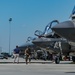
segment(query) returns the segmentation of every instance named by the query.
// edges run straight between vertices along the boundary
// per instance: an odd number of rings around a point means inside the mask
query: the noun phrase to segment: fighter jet
[[[63,22],[60,23],[51,28],[54,32],[55,30],[55,33],[62,37],[66,38],[69,42],[71,45],[71,49],[75,50],[75,6],[74,7],[72,13],[70,17],[71,20],[70,20]],[[73,59],[74,63],[75,61],[75,51],[74,51],[72,55]]]
[[[42,32],[38,30],[36,30],[34,34],[39,37],[35,39],[31,42],[38,46],[43,48],[47,48],[48,46],[49,50],[50,50],[56,53],[60,52],[60,48],[59,50],[60,46],[59,48],[59,42],[61,42],[62,51],[63,53],[70,52],[70,47],[68,46],[70,46],[67,41],[67,40],[61,37],[54,32],[51,31],[52,32],[48,32],[48,30],[51,30],[50,29],[53,24],[54,22],[55,24],[55,22],[59,24],[59,21],[58,20],[54,20],[48,24],[45,28],[44,32]],[[37,32],[37,33],[36,34],[36,32]]]
[[[21,49],[20,56],[24,56],[25,52],[25,49],[28,47],[32,48],[31,49],[32,55],[34,53],[34,49],[35,51],[40,50],[40,48],[36,46],[36,45],[31,42],[34,38],[35,39],[36,38],[28,37],[26,42],[25,43],[25,44],[19,46],[20,51]]]

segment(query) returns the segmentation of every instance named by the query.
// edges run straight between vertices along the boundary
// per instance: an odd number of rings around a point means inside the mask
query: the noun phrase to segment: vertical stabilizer
[[[71,20],[75,19],[75,5],[70,16]]]

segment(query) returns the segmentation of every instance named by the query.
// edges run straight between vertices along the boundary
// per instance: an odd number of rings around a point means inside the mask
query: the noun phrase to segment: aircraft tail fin
[[[75,5],[74,7],[71,14],[69,18],[71,18],[73,14],[74,16],[75,12]]]
[[[72,11],[72,15],[75,14],[75,5]]]

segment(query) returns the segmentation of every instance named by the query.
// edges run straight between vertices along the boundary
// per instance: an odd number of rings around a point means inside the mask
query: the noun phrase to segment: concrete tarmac
[[[8,64],[10,63],[6,64],[8,63],[2,64],[0,64],[0,75],[75,75],[75,64],[68,64],[71,62],[67,61],[64,61],[59,64],[51,63],[44,63],[46,64],[38,63],[32,63],[27,65],[24,63],[18,63],[20,64],[15,63],[15,64],[12,63]]]
[[[0,59],[0,64],[7,63],[9,64],[10,62],[10,64],[14,62],[14,59],[10,58],[6,59]],[[40,63],[45,64],[45,63],[47,64],[51,64],[53,62],[49,60],[50,61],[38,60],[33,60],[32,58],[31,63]],[[21,58],[19,58],[19,63],[25,63],[25,59]],[[73,62],[71,61],[60,61],[61,64],[65,63],[66,64]],[[17,63],[17,60],[16,61]]]

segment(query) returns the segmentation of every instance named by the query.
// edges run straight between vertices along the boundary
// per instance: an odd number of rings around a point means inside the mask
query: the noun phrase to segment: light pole
[[[11,24],[12,18],[9,18],[9,53],[10,55],[10,51],[11,41]]]

